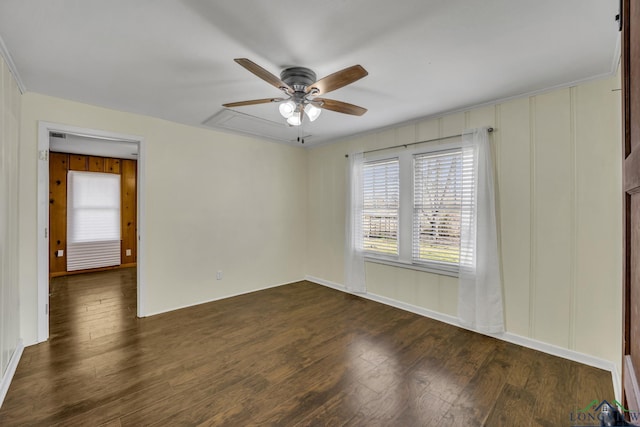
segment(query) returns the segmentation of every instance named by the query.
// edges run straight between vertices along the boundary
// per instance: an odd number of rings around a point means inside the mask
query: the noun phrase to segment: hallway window
[[[120,231],[121,227],[120,212],[120,175],[104,173],[75,171],[69,171],[68,176],[67,233],[68,238],[67,255],[67,270],[71,271],[118,265],[120,264]]]

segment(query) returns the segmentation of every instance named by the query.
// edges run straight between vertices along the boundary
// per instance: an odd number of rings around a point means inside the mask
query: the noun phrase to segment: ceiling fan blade
[[[284,90],[290,94],[294,92],[292,88],[276,76],[255,63],[250,60],[246,58],[237,58],[233,60],[252,73],[278,89]]]
[[[313,102],[318,102],[321,104],[321,108],[341,113],[353,115],[360,116],[367,112],[367,109],[359,106],[340,101],[330,99],[322,98],[315,98]]]
[[[260,99],[252,100],[237,102],[223,104],[223,106],[228,108],[252,105],[267,103],[275,102],[279,102],[284,100],[284,98],[266,98],[264,99]]]
[[[338,89],[354,82],[368,75],[368,73],[361,65],[355,65],[329,75],[317,81],[306,88],[306,92],[309,93],[315,88],[319,91],[313,94],[320,95]]]

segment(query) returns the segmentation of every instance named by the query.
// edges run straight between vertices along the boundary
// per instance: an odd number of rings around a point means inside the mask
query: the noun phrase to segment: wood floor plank
[[[110,426],[167,425],[433,426],[448,425],[526,426],[567,425],[570,412],[594,399],[612,399],[613,393],[610,373],[521,347],[308,282],[299,282],[137,320],[135,268],[59,277],[51,281],[50,341],[26,348],[0,412],[0,425]]]
[[[117,425],[121,425],[119,415],[135,412],[138,408],[147,406],[161,399],[171,396],[173,393],[170,386],[166,383],[159,383],[149,387],[142,388],[137,391],[132,391],[121,397],[116,396],[111,400],[107,397],[103,398],[101,402],[97,402],[94,407],[84,412],[66,418],[57,424],[53,424],[60,427],[80,427],[92,425],[98,425],[106,419],[117,419]]]
[[[506,374],[514,362],[514,345],[496,342],[493,351],[485,354],[485,359],[482,364],[476,367],[473,375],[460,394],[456,397],[456,402],[452,405],[445,418],[448,425],[470,425],[479,421],[483,424],[496,404],[501,404],[495,397],[500,395],[506,383]]]
[[[507,383],[496,398],[496,404],[487,418],[486,425],[500,427],[510,427],[514,426],[527,427],[531,425],[535,406],[535,396],[531,393],[523,388]]]
[[[532,361],[535,374],[541,381],[533,413],[532,426],[557,426],[569,423],[569,414],[578,408],[579,403],[577,398],[579,386],[576,374],[577,363],[549,355],[543,354]],[[594,369],[594,374],[598,371]]]

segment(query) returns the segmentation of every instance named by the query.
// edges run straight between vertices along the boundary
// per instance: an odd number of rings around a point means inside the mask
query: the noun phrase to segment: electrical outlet
[[[63,257],[64,255],[64,250],[57,250],[56,252],[56,256],[59,257]]]
[[[218,280],[222,280],[223,276],[223,274],[222,270],[218,270],[220,271],[217,271],[216,275],[216,279]]]
[[[126,249],[125,254],[125,256],[131,256],[131,249]]]

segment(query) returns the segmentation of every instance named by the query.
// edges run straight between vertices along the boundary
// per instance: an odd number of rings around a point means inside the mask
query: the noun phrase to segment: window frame
[[[397,158],[399,162],[399,201],[398,224],[398,255],[394,256],[381,254],[369,251],[363,251],[365,261],[380,264],[449,276],[459,277],[459,263],[454,265],[433,260],[428,260],[416,262],[413,257],[414,201],[414,188],[415,158],[420,155],[462,149],[462,137],[452,141],[435,143],[396,150],[391,149],[373,154],[365,154],[364,165]]]
[[[120,241],[122,234],[121,226],[122,206],[122,180],[119,174],[101,172],[69,170],[67,174],[67,239],[68,243],[76,244],[115,241]],[[113,197],[113,204],[107,203],[100,205],[87,205],[86,202],[79,204],[82,195],[79,189],[74,188],[84,185],[80,182],[88,178],[98,179],[106,181],[110,181],[108,185],[113,187],[113,195],[118,197]],[[86,227],[79,227],[78,224],[82,224],[82,219],[93,216],[85,214],[97,211],[106,211],[110,213],[109,219],[113,219],[113,223],[109,223],[113,235],[106,237],[95,237],[95,234],[89,238],[79,238],[80,231],[86,230]]]
[[[426,265],[436,269],[450,271],[457,274],[459,270],[461,253],[460,250],[460,236],[458,236],[458,262],[449,262],[430,259],[419,259],[415,258],[415,244],[420,244],[415,239],[415,227],[416,223],[415,210],[416,205],[415,196],[415,184],[413,190],[412,209],[412,232],[411,236],[412,240],[412,263],[422,265]],[[460,188],[455,191],[460,193],[460,216],[458,220],[458,227],[461,228],[462,224],[462,208],[463,204],[462,199],[464,176],[463,172],[464,164],[464,156],[462,147],[449,147],[449,148],[424,152],[416,153],[412,156],[413,160],[412,168],[414,185],[416,178],[417,157],[428,157],[436,155],[458,154],[460,158],[459,162],[460,170],[460,183]]]
[[[122,263],[122,250],[121,245],[122,227],[122,180],[120,175],[111,173],[86,171],[72,171],[67,172],[67,222],[66,271],[80,271],[95,268],[116,266]],[[97,180],[104,182],[91,189],[88,182]],[[88,194],[88,198],[82,198]]]

